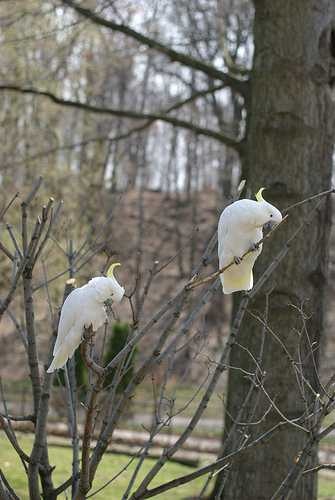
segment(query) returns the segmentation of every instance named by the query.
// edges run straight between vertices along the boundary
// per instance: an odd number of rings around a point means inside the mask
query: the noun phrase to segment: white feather
[[[270,221],[276,223],[280,222],[282,217],[279,211],[274,207],[265,201],[256,201],[244,199],[235,202],[224,209],[220,217],[218,228],[218,245],[219,267],[222,268],[234,261],[234,257],[240,257],[254,245],[263,238],[263,234],[262,229],[263,225]],[[257,258],[260,254],[262,250],[262,244],[258,249],[247,255],[240,264],[234,264],[220,275],[223,291],[226,295],[237,291],[246,290],[250,290],[253,286],[253,267]]]
[[[50,366],[47,371],[49,373],[64,366],[68,359],[72,357],[76,348],[80,345],[84,328],[91,325],[94,332],[106,322],[106,315],[104,303],[109,297],[115,302],[120,302],[124,293],[124,288],[122,288],[114,277],[97,277],[92,279],[85,285],[72,291],[64,302],[61,312],[57,336],[53,352],[54,357]]]

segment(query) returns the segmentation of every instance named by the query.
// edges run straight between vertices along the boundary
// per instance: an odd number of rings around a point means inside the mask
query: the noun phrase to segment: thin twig
[[[8,210],[19,195],[19,192],[18,192],[14,194],[14,195],[10,200],[5,206],[0,213],[0,221],[2,220]]]
[[[319,464],[318,466],[308,469],[304,470],[303,475],[317,472],[321,470],[330,470],[334,471],[335,469],[335,464]]]
[[[316,194],[301,201],[293,204],[289,206],[283,210],[283,213],[285,213],[291,210],[292,209],[302,205],[311,201],[318,198],[329,195],[330,194],[335,193],[335,189],[333,188],[328,190],[327,190],[320,193]]]

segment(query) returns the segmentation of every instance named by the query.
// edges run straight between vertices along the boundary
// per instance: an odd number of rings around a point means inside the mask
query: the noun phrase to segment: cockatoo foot
[[[242,259],[239,257],[235,256],[234,259],[233,258],[235,264],[238,265],[242,262]]]
[[[252,243],[250,249],[251,251],[255,251],[259,250],[260,246],[258,243]]]

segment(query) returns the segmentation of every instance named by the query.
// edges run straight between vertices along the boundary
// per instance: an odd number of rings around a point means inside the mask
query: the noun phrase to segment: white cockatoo
[[[229,294],[237,291],[250,290],[253,286],[253,267],[256,260],[262,250],[262,244],[257,248],[257,242],[261,240],[263,236],[263,226],[267,224],[271,225],[275,225],[281,222],[282,216],[278,209],[263,199],[262,192],[265,188],[261,188],[256,195],[256,201],[247,199],[238,200],[226,207],[223,211],[220,217],[218,227],[218,247],[219,265],[220,269],[233,262],[235,263],[221,274],[220,277],[224,294]],[[241,260],[242,255],[251,248],[255,249]]]
[[[62,307],[58,328],[57,338],[55,344],[53,352],[53,360],[47,371],[49,373],[64,366],[69,358],[73,356],[75,350],[81,343],[84,327],[92,326],[93,331],[96,331],[99,327],[103,325],[107,318],[104,304],[106,300],[110,298],[114,302],[119,303],[123,297],[125,290],[117,281],[113,274],[114,268],[120,264],[116,263],[111,265],[107,273],[107,277],[96,277],[91,279],[87,284],[72,291],[65,300]]]

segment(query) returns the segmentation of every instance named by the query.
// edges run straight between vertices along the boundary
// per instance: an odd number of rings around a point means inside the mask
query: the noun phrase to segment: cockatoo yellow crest
[[[261,188],[255,196],[257,201],[246,199],[239,200],[226,207],[221,214],[218,227],[218,245],[219,267],[222,268],[234,261],[235,263],[220,275],[223,291],[226,295],[237,291],[246,290],[250,290],[253,286],[253,266],[262,249],[261,245],[241,260],[241,256],[247,251],[255,246],[263,237],[263,226],[267,224],[275,225],[282,221],[282,216],[279,210],[263,199],[262,193],[265,188]]]
[[[64,366],[68,359],[71,358],[76,348],[80,345],[84,328],[92,325],[93,331],[96,331],[99,327],[103,325],[107,318],[104,303],[107,299],[111,298],[113,302],[118,303],[122,300],[125,290],[117,281],[113,274],[115,267],[120,265],[118,262],[110,266],[107,273],[107,277],[97,277],[93,278],[85,285],[72,291],[66,299],[62,307],[58,329],[57,337],[53,352],[53,360],[47,371],[49,373]]]
[[[119,266],[121,266],[121,263],[112,263],[107,272],[107,277],[113,278],[114,276],[114,269]]]
[[[255,195],[256,200],[259,202],[265,201],[262,195],[262,192],[267,188],[261,187],[263,188],[260,188],[258,192]]]

